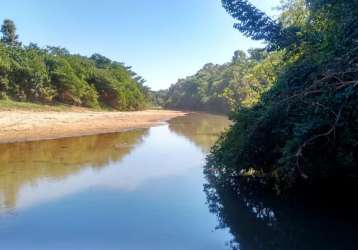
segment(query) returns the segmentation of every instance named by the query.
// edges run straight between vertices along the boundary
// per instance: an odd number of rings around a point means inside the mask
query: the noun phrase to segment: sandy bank
[[[129,112],[94,112],[90,111],[70,112],[56,112],[52,111],[44,112],[20,111],[0,111],[0,143],[9,143],[16,142],[53,139],[89,135],[117,132],[123,131],[131,129],[148,127],[178,116],[182,116],[186,114],[182,112],[163,110],[145,110],[147,111]]]

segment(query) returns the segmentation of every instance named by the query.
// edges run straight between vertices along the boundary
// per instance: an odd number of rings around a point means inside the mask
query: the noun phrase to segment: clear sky
[[[13,0],[1,2],[0,19],[10,18],[15,21],[21,41],[26,44],[33,41],[41,46],[54,45],[65,47],[73,53],[79,53],[85,55],[90,55],[96,52],[104,55],[114,60],[122,62],[130,66],[147,80],[147,85],[156,90],[166,88],[180,78],[193,74],[207,62],[222,63],[229,61],[236,49],[246,49],[261,45],[243,37],[239,32],[232,28],[234,21],[221,6],[221,0],[66,0]],[[254,4],[272,16],[275,12],[271,9],[279,4],[279,0],[250,0]]]

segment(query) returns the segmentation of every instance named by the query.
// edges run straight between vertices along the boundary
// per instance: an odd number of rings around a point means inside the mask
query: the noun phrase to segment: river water
[[[230,124],[227,118],[208,114],[191,114],[154,127],[113,134],[37,142],[0,145],[0,249],[77,249],[162,250],[315,250],[356,250],[358,245],[358,219],[356,207],[352,207],[352,196],[348,195],[348,203],[342,202],[332,192],[323,206],[310,200],[288,202],[270,198],[249,190],[237,192],[229,188],[208,184],[203,172],[206,155],[219,136]],[[341,198],[345,193],[337,193]]]
[[[203,187],[206,181],[203,175],[206,154],[217,138],[220,132],[229,126],[229,121],[224,117],[205,114],[193,114],[186,117],[181,117],[151,128],[113,134],[37,142],[0,145],[0,249],[119,249],[152,250],[169,249],[196,249],[215,250],[226,249],[232,237],[228,229],[216,229],[218,222],[217,216],[209,212]]]

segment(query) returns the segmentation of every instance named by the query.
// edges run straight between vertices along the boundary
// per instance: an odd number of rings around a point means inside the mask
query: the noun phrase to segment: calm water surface
[[[40,142],[0,145],[0,249],[139,249],[197,249],[214,250],[227,249],[227,243],[233,238],[228,229],[214,230],[218,224],[216,215],[209,212],[203,187],[205,180],[202,173],[206,153],[217,137],[230,123],[225,117],[202,114],[195,114],[182,118],[177,118],[166,124],[146,129],[114,134]]]

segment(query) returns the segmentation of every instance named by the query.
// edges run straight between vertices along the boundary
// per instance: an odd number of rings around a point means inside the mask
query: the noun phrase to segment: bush
[[[306,10],[309,14],[304,14],[304,18],[295,18],[299,23],[291,22],[287,28],[294,26],[300,29],[300,33],[292,44],[278,52],[283,53],[284,63],[277,72],[270,71],[266,75],[273,79],[274,83],[270,89],[261,93],[258,99],[251,107],[241,102],[232,116],[235,125],[220,139],[209,157],[207,169],[216,173],[218,180],[230,183],[231,180],[244,177],[248,179],[261,179],[259,183],[268,185],[278,192],[293,190],[307,184],[318,183],[324,179],[355,176],[358,172],[358,114],[356,110],[358,103],[358,43],[358,4],[354,1],[335,1],[327,5],[320,1],[307,1]],[[286,19],[297,12],[290,13],[284,12]],[[298,7],[302,8],[303,1],[294,1],[300,3]]]

